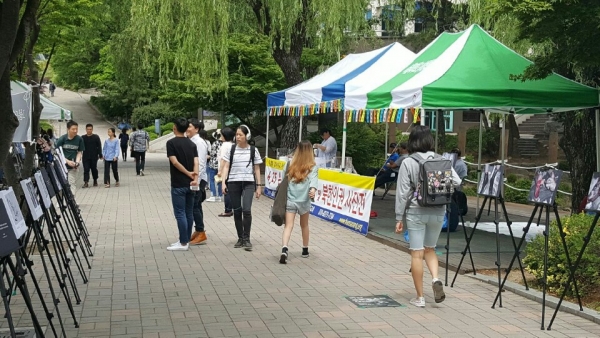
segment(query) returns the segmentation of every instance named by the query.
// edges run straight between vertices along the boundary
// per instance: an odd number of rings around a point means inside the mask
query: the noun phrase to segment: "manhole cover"
[[[23,329],[15,328],[16,337],[21,338],[35,338],[36,336],[35,331],[33,328],[27,329]],[[12,338],[11,334],[10,333],[10,329],[0,329],[0,338]]]
[[[386,295],[373,295],[371,296],[347,296],[346,298],[360,308],[371,308],[392,307],[401,307],[402,305]]]

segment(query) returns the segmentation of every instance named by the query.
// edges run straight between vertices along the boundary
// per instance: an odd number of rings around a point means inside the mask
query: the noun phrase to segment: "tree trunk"
[[[572,192],[571,209],[575,211],[578,210],[579,205],[583,199],[587,195],[592,176],[596,169],[595,115],[594,110],[589,109],[574,117],[570,114],[569,117],[559,118],[564,127],[564,133],[559,142],[559,146],[563,149],[570,167],[572,187]]]
[[[489,121],[486,114],[484,110],[480,110],[481,114],[481,119],[483,120],[483,124],[486,131],[488,131],[490,130],[490,126]]]
[[[437,110],[436,121],[436,132],[438,136],[438,152],[442,153],[446,151],[445,136],[445,122],[444,111],[440,109],[441,110]]]
[[[40,28],[36,21],[35,23],[34,21],[27,49],[25,53],[25,57],[28,65],[30,77],[28,82],[33,85],[32,90],[32,97],[33,107],[31,117],[31,124],[32,136],[35,140],[39,134],[40,128],[40,118],[43,107],[40,100],[39,73],[36,64],[33,59],[33,53],[34,47],[37,42],[39,36]],[[29,176],[32,172],[34,168],[34,161],[36,153],[36,142],[24,144],[26,152],[23,169],[23,174]]]
[[[10,159],[9,150],[15,131],[19,124],[19,122],[13,111],[10,84],[10,73],[9,68],[6,68],[0,77],[0,166],[3,166],[5,159]]]

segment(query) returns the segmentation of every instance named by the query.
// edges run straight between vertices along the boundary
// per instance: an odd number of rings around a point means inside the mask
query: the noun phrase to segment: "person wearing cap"
[[[408,157],[407,143],[402,143],[398,147],[396,143],[390,143],[389,150],[391,154],[377,176],[374,189],[382,186],[387,183],[396,181],[400,165],[404,159]]]
[[[334,161],[337,153],[337,144],[335,138],[331,134],[331,130],[328,128],[322,128],[320,132],[320,136],[322,137],[323,141],[319,144],[314,144],[312,148],[317,149],[316,157],[318,158],[325,159],[326,167],[331,167],[332,161]]]

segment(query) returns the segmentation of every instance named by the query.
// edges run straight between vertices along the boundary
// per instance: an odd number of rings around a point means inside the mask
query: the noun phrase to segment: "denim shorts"
[[[287,201],[286,206],[286,212],[298,214],[299,215],[303,215],[310,211],[311,206],[310,202],[305,203],[299,202],[300,203],[295,202]]]
[[[409,236],[410,250],[424,250],[424,248],[435,248],[440,235],[444,219],[444,215],[427,215],[406,213],[406,225],[408,230]]]

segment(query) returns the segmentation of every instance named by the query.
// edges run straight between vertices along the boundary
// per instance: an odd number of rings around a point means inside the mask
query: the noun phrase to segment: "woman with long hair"
[[[282,249],[280,259],[280,264],[286,264],[288,256],[288,245],[294,225],[296,214],[300,214],[300,223],[302,234],[302,253],[301,255],[304,259],[309,257],[308,247],[309,243],[309,229],[308,224],[311,201],[314,197],[317,186],[317,178],[318,168],[316,165],[312,145],[309,141],[305,140],[298,144],[292,159],[286,165],[284,171],[288,179],[287,201],[285,219],[285,225],[282,237]]]
[[[420,167],[419,163],[414,157],[421,159],[432,158],[436,156],[434,152],[434,140],[429,127],[417,125],[413,127],[408,140],[408,151],[412,155],[401,163],[398,175],[395,209],[397,222],[396,227],[396,233],[402,233],[405,222],[408,229],[411,258],[411,270],[417,297],[410,300],[411,304],[418,307],[425,307],[425,300],[423,292],[423,260],[425,259],[428,268],[432,276],[432,285],[435,302],[440,303],[444,301],[445,295],[442,282],[438,277],[438,259],[435,249],[443,224],[446,206],[435,206],[423,207],[418,204],[415,191],[419,183],[419,175]],[[452,168],[452,178],[454,186],[459,186],[461,181],[456,172]]]
[[[113,175],[116,182],[114,186],[119,187],[118,162],[119,154],[120,150],[119,141],[115,136],[115,128],[108,128],[108,136],[109,138],[105,140],[104,146],[102,150],[103,154],[104,164],[104,180],[105,188],[110,188],[110,169],[112,168]]]
[[[233,212],[234,220],[238,236],[238,240],[234,247],[237,248],[243,247],[247,251],[251,251],[253,247],[250,241],[250,235],[252,219],[251,209],[253,197],[259,198],[262,190],[260,167],[262,160],[258,151],[255,147],[249,144],[251,137],[250,129],[246,125],[241,125],[236,132],[236,142],[223,157],[224,165],[222,172],[223,184],[222,189],[224,194],[229,194],[231,199],[231,205]]]

